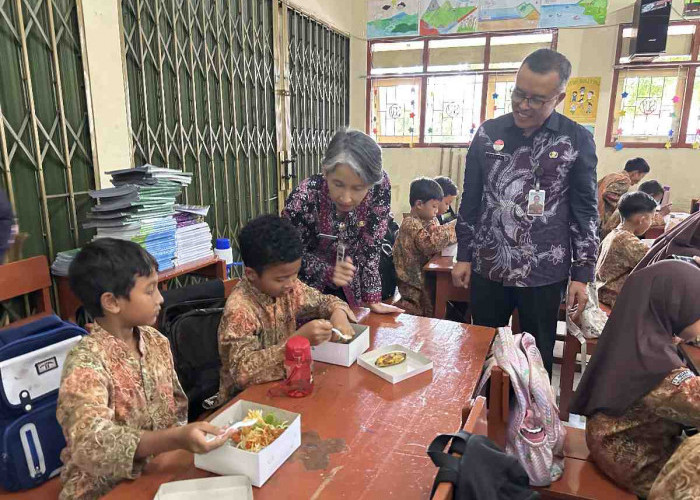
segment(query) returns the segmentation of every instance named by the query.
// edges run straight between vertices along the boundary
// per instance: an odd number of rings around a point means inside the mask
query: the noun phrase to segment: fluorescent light
[[[485,64],[481,63],[462,63],[464,64],[442,65],[432,65],[428,67],[428,72],[437,72],[460,71],[465,71],[483,69]]]
[[[372,52],[389,52],[400,51],[421,50],[423,49],[424,41],[412,41],[410,42],[403,42],[381,43],[371,44]]]
[[[504,45],[529,44],[542,43],[548,43],[552,41],[552,33],[544,33],[542,34],[510,35],[504,36],[493,36],[491,39],[491,46]]]
[[[468,38],[459,38],[439,40],[431,40],[429,43],[429,49],[440,48],[470,47],[481,46],[485,46],[486,41],[486,37],[470,37]]]
[[[413,67],[391,68],[372,68],[371,73],[373,75],[400,74],[419,73],[423,71],[423,66],[411,66]]]

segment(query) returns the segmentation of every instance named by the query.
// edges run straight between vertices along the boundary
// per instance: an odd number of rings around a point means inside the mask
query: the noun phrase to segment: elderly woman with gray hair
[[[401,313],[401,309],[381,303],[381,281],[379,270],[381,243],[387,229],[391,198],[389,177],[383,170],[381,149],[368,135],[355,130],[340,129],[332,138],[322,163],[322,174],[314,175],[303,181],[290,195],[282,215],[290,219],[300,232],[305,247],[299,279],[322,292],[340,296],[352,306],[364,305],[377,313]]]

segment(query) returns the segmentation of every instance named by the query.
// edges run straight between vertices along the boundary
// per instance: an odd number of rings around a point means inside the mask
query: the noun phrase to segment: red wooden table
[[[393,385],[355,364],[349,368],[321,363],[314,364],[315,390],[310,397],[299,399],[268,397],[267,392],[274,383],[250,387],[229,404],[241,399],[278,407],[302,414],[302,447],[260,488],[254,488],[255,499],[384,499],[390,496],[403,499],[427,498],[437,470],[426,455],[427,446],[437,434],[456,431],[461,425],[461,409],[474,394],[484,362],[495,333],[494,329],[406,315],[396,317],[371,314],[366,310],[360,310],[357,318],[371,329],[371,348],[398,343],[420,352],[433,360],[433,370]],[[175,451],[160,455],[151,462],[140,479],[122,483],[104,498],[110,500],[151,500],[162,483],[178,480],[205,477],[213,475],[195,468],[192,453]],[[55,500],[60,487],[56,479],[39,488],[18,494],[0,493],[0,500]]]
[[[217,278],[223,281],[226,280],[226,266],[225,261],[220,260],[217,256],[207,258],[198,260],[157,273],[161,290],[166,289],[168,281],[177,277],[189,274],[195,274],[213,278]],[[61,318],[68,321],[76,322],[76,313],[82,304],[79,299],[75,296],[70,288],[68,277],[62,276],[55,277],[57,288],[60,313]]]
[[[462,287],[457,287],[453,285],[451,273],[454,266],[454,257],[449,257],[435,256],[423,268],[424,273],[434,275],[435,281],[434,316],[440,319],[444,318],[446,313],[447,301],[470,302],[470,290]]]
[[[681,344],[680,348],[689,366],[696,374],[700,374],[700,347],[692,345],[686,344]]]

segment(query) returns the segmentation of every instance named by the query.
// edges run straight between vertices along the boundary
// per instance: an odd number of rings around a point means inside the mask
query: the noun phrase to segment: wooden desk
[[[254,490],[255,500],[276,499],[333,499],[337,498],[382,499],[392,496],[403,499],[427,499],[437,470],[426,454],[427,446],[437,434],[460,429],[461,409],[473,395],[487,354],[495,333],[493,329],[406,315],[395,317],[370,314],[364,309],[358,316],[361,323],[371,326],[371,349],[396,342],[419,351],[433,360],[434,370],[393,385],[355,364],[350,369],[316,362],[314,370],[315,388],[311,396],[299,399],[266,396],[273,383],[248,388],[238,398],[270,405],[300,413],[302,426],[302,447],[260,488]],[[160,484],[170,481],[212,476],[194,467],[192,454],[180,450],[164,454],[153,460],[140,480],[122,483],[104,498],[108,500],[125,500],[152,499]]]
[[[441,319],[445,317],[447,304],[448,301],[470,302],[470,293],[469,289],[453,286],[451,273],[454,266],[454,261],[453,257],[447,257],[435,256],[423,268],[424,273],[433,273],[435,276],[435,289],[434,312],[435,318]],[[469,321],[468,317],[465,321]]]
[[[688,365],[696,374],[700,374],[700,347],[692,345],[686,344],[681,344],[680,349]]]
[[[699,211],[700,211],[700,199],[696,198],[692,199],[691,200],[690,213],[693,214]]]
[[[223,281],[226,280],[226,266],[225,261],[219,259],[215,256],[202,259],[166,270],[158,273],[160,290],[167,290],[167,282],[177,277],[189,274],[196,274],[212,278],[217,278]],[[62,276],[55,276],[57,288],[60,313],[61,318],[68,321],[76,322],[76,313],[82,304],[79,299],[75,296],[70,288],[68,277]]]

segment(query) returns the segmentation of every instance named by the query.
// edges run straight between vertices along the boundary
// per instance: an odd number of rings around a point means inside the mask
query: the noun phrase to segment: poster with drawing
[[[566,97],[563,103],[563,114],[567,117],[579,123],[583,124],[596,122],[598,104],[599,98],[601,77],[574,77],[569,80],[566,90]]]
[[[516,30],[523,29],[532,29],[538,27],[540,15],[540,0],[481,0],[478,11],[479,15],[478,28],[479,31]]]
[[[604,25],[607,13],[608,0],[541,0],[539,28],[560,28],[567,27]]]
[[[368,39],[404,36],[414,36],[419,34],[419,29],[418,22],[421,0],[367,0],[368,10],[367,35]]]
[[[463,33],[469,33],[477,31],[478,17],[478,8],[479,0],[421,0],[420,35],[433,35]]]
[[[700,16],[700,0],[684,0],[684,8],[683,12],[684,16]]]

